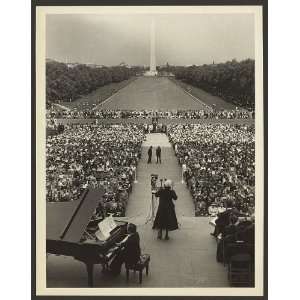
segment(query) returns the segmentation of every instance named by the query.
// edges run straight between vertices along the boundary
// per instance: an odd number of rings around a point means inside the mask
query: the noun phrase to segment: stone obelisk
[[[153,19],[151,23],[150,34],[150,73],[149,75],[153,76],[157,75],[156,65],[155,48],[155,23]]]

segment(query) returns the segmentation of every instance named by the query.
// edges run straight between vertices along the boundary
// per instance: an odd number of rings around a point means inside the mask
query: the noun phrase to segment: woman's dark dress
[[[170,231],[178,229],[178,224],[175,211],[175,207],[173,201],[171,200],[177,200],[177,196],[174,190],[172,190],[169,188],[165,188],[156,192],[155,196],[160,198],[159,199],[159,204],[155,220],[154,219],[153,229],[166,229]]]

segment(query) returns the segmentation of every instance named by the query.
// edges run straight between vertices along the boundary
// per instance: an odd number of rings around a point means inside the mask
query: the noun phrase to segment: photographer
[[[168,232],[174,230],[178,229],[178,224],[175,211],[175,206],[172,200],[177,200],[177,196],[175,192],[172,188],[172,181],[168,179],[164,183],[164,187],[155,193],[155,197],[159,197],[159,204],[156,216],[153,225],[153,229],[158,229],[158,234],[157,238],[160,239],[162,238],[162,230],[165,229],[166,231],[165,236],[165,240],[169,240]]]

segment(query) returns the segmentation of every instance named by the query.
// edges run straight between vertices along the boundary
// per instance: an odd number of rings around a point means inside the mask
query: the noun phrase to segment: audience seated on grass
[[[215,206],[221,211],[228,207],[228,202],[233,203],[237,210],[245,214],[250,215],[254,208],[254,201],[255,169],[254,125],[222,124],[200,124],[178,125],[168,125],[168,134],[170,141],[176,150],[178,160],[181,165],[185,166],[184,177],[187,185],[192,195],[195,205],[195,216],[207,216],[211,214],[215,215],[216,209],[212,207]]]
[[[254,119],[254,112],[243,109],[236,108],[235,110],[217,110],[213,109],[209,111],[207,110],[176,110],[168,111],[146,110],[113,110],[97,109],[93,110],[89,108],[81,108],[83,109],[73,108],[68,110],[64,110],[55,106],[53,106],[46,110],[46,115],[47,119],[53,118],[70,119],[78,118],[89,119],[148,119],[152,118],[163,119],[207,119],[211,118],[222,119]]]
[[[46,179],[47,193],[46,198],[49,202],[72,201],[77,200],[86,188],[103,186],[105,191],[103,199],[103,203],[99,204],[98,214],[105,216],[112,213],[116,216],[124,216],[128,196],[131,190],[136,168],[138,161],[141,156],[141,144],[144,139],[143,127],[135,125],[67,125],[63,133],[58,135],[47,137],[46,148],[47,153],[46,168]]]

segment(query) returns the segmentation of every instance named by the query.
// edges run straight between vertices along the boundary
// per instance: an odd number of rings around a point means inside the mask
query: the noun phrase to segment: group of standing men
[[[156,149],[156,163],[160,163],[161,165],[161,148],[159,145]],[[152,159],[152,148],[154,147],[150,146],[150,148],[148,150],[148,160],[147,162],[148,164],[151,163]]]

